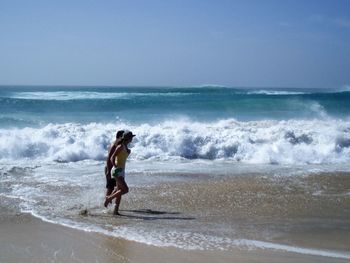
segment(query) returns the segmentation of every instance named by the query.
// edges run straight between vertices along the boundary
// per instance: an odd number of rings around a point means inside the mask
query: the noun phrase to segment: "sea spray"
[[[104,160],[108,147],[114,138],[116,130],[128,128],[134,131],[137,135],[132,144],[132,154],[130,158],[136,160],[178,160],[182,159],[193,160],[197,159],[212,160],[225,160],[234,162],[264,164],[318,164],[345,163],[350,161],[350,122],[335,120],[326,121],[320,120],[304,121],[300,120],[278,121],[269,120],[244,122],[231,119],[214,122],[192,122],[188,120],[166,121],[154,126],[146,123],[139,125],[128,125],[127,123],[111,124],[94,123],[86,124],[69,123],[63,124],[50,124],[40,128],[8,129],[0,129],[0,160],[37,159],[60,162],[74,162],[84,160]]]

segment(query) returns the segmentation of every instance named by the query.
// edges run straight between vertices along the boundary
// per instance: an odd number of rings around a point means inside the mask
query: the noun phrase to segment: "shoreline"
[[[255,249],[249,250],[237,249],[228,251],[212,250],[186,250],[170,247],[158,247],[92,232],[88,232],[56,224],[43,221],[29,214],[9,212],[5,210],[0,214],[0,240],[2,245],[0,247],[0,261],[9,263],[13,262],[28,261],[29,258],[32,262],[147,262],[243,262],[302,262],[313,262],[317,263],[328,262],[347,262],[348,259],[344,259],[321,256],[316,256],[276,250],[272,249]]]
[[[211,177],[207,174],[175,174],[169,175],[159,174],[159,184],[156,177],[152,182],[145,176],[143,182],[138,181],[139,175],[129,174],[130,184],[133,188],[123,201],[121,208],[122,217],[115,217],[103,208],[98,197],[101,193],[102,186],[83,188],[79,180],[76,188],[72,182],[61,189],[54,184],[32,179],[41,174],[30,171],[23,177],[23,171],[14,169],[5,174],[6,178],[16,179],[20,176],[22,185],[40,197],[27,200],[25,195],[17,193],[10,188],[16,181],[5,182],[4,192],[0,194],[0,262],[13,262],[28,261],[28,257],[33,262],[211,262],[312,262],[346,262],[350,259],[349,242],[349,213],[348,204],[349,198],[350,172],[320,173],[294,177],[272,177],[259,174],[245,174],[241,176],[221,176]],[[66,203],[79,195],[83,197],[76,203]],[[62,168],[61,174],[66,175],[67,171]],[[44,211],[43,215],[37,214],[38,211]]]

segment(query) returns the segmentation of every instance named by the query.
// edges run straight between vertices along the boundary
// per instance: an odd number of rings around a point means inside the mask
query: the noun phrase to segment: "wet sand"
[[[175,222],[167,214],[147,215],[135,221],[138,225],[148,218],[146,226],[161,225],[165,228],[179,221],[179,227],[203,225],[204,230],[210,226],[222,226],[237,227],[232,233],[242,238],[261,240],[265,236],[269,242],[328,251],[342,251],[349,255],[350,247],[349,235],[350,201],[349,189],[350,181],[349,174],[319,174],[295,178],[269,178],[262,176],[248,176],[210,180],[189,179],[184,183],[165,183],[156,186],[133,188],[130,194],[123,200],[121,212],[127,216],[121,217],[106,216],[109,221],[134,223],[128,216],[147,211],[137,209],[150,207],[154,211],[181,211],[180,215],[174,214]],[[87,232],[45,222],[28,214],[21,213],[11,200],[0,197],[0,262],[8,263],[27,262],[175,262],[288,262],[348,262],[348,259],[290,252],[283,250],[253,248],[231,248],[227,250],[214,249],[200,250],[187,250],[179,248],[153,246],[92,232]],[[95,220],[87,214],[84,220]],[[182,222],[178,217],[185,217]],[[164,216],[168,220],[160,220]]]
[[[348,262],[346,260],[315,256],[311,256],[291,253],[265,250],[261,250],[245,251],[241,250],[231,251],[189,251],[172,248],[162,248],[144,245],[138,243],[106,236],[100,234],[81,231],[54,224],[44,222],[27,214],[6,215],[2,214],[0,218],[0,262],[12,263],[19,262],[133,262],[231,262],[287,262],[316,262],[320,263],[325,262]]]
[[[197,232],[210,234],[214,230],[214,234],[229,237],[233,240],[238,238],[263,241],[303,248],[331,251],[350,252],[350,173],[323,173],[304,176],[278,177],[255,175],[247,175],[200,180],[197,178],[206,178],[202,175],[192,175],[184,182],[177,182],[165,183],[155,186],[132,189],[130,196],[124,199],[123,207],[136,209],[140,207],[150,207],[157,211],[182,212],[177,216],[187,220],[184,224],[180,224],[179,228],[196,229]],[[159,224],[167,225],[168,221],[160,220]],[[169,222],[168,228],[174,227],[175,222]]]

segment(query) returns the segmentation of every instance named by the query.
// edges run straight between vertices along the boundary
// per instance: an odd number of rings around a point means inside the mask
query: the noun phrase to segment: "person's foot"
[[[120,215],[120,214],[117,207],[115,207],[114,210],[113,214],[116,215]]]
[[[104,207],[106,207],[107,209],[108,205],[112,202],[112,199],[108,196],[105,197]]]

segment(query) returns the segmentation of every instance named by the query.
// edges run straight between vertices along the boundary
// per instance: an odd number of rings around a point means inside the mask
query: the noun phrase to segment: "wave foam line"
[[[165,121],[156,125],[145,124],[137,125],[129,125],[125,123],[113,124],[93,123],[84,125],[75,123],[57,124],[50,124],[41,128],[5,129],[0,129],[0,160],[15,160],[22,159],[64,162],[75,162],[85,160],[105,160],[108,147],[114,138],[116,130],[123,129],[130,129],[137,135],[131,145],[132,149],[131,160],[153,160],[157,161],[184,160],[226,160],[251,164],[337,164],[350,162],[350,122],[339,120],[300,120],[278,121],[268,120],[243,122],[232,119],[227,119],[214,122],[192,122],[188,120]]]
[[[52,220],[38,214],[33,211],[29,210],[22,210],[21,212],[30,214],[35,217],[45,222],[60,225],[74,229],[83,231],[88,232],[98,233],[106,235],[146,244],[149,245],[161,247],[176,247],[188,250],[211,250],[210,246],[205,245],[204,248],[200,246],[191,244],[187,245],[182,243],[178,245],[176,242],[167,243],[157,242],[153,242],[156,240],[147,240],[142,234],[142,238],[138,238],[134,236],[130,236],[125,234],[120,234],[116,231],[109,231],[100,227],[77,223],[70,220],[66,220],[60,221],[56,220]],[[338,252],[339,251],[324,250],[305,248],[286,245],[281,244],[262,241],[254,240],[240,239],[236,239],[231,244],[235,247],[249,249],[251,250],[256,249],[265,249],[289,252],[293,253],[316,256],[335,258],[344,259],[350,259],[350,253]],[[222,247],[216,247],[217,249],[224,250],[229,249],[226,245],[226,249]],[[229,240],[224,239],[225,244]],[[187,237],[190,238],[191,234]],[[207,238],[203,239],[207,241]]]
[[[310,94],[310,92],[294,91],[286,91],[268,90],[258,90],[254,91],[250,91],[246,93],[249,95],[253,94],[262,95],[277,95],[275,96],[282,95],[286,95],[284,96],[293,95],[297,95]]]
[[[278,250],[295,253],[309,255],[327,257],[345,259],[350,259],[350,253],[337,252],[337,251],[324,250],[305,248],[298,247],[268,242],[253,240],[247,240],[243,239],[241,240],[236,240],[234,243],[238,246],[242,246],[250,248],[258,248],[265,249]]]
[[[98,92],[78,91],[80,92],[74,91],[52,91],[50,92],[20,92],[14,93],[9,97],[14,99],[37,100],[60,100],[58,101],[65,100],[81,100],[104,99],[130,99],[130,98],[143,96],[148,97],[160,97],[169,96],[173,97],[182,96],[189,96],[195,93],[173,92],[144,92],[146,93],[138,92]]]

